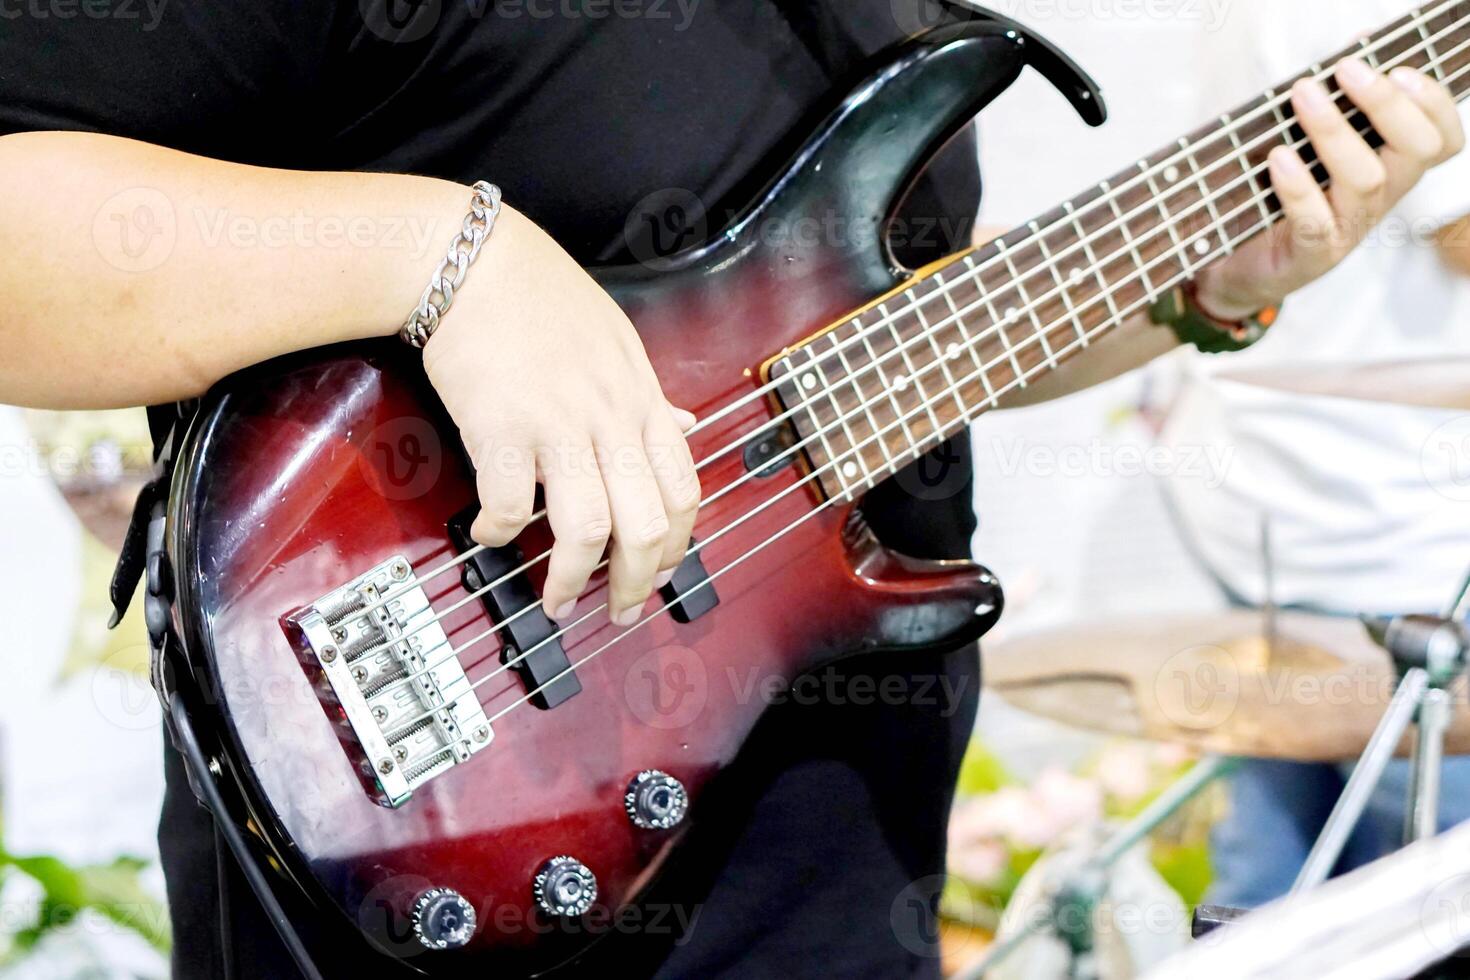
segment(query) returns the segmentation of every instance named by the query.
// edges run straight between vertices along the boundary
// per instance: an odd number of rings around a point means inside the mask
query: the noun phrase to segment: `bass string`
[[[1160,176],[1171,167],[1185,161],[1205,147],[1237,134],[1243,125],[1284,106],[1291,100],[1289,90],[1272,98],[1247,114],[1232,120],[1228,126],[1219,127],[1199,142],[1193,143],[1115,187],[1066,217],[1061,218],[1033,233],[1033,237],[1044,236],[1099,208],[1120,199],[1124,193]],[[1363,47],[1360,51],[1371,56],[1389,43],[1415,30],[1461,0],[1441,0],[1438,6],[1426,12],[1421,10],[1397,30],[1387,32],[1373,44]],[[771,391],[776,383],[768,383],[706,417],[691,433]],[[1420,42],[1391,61],[1379,66],[1381,70],[1390,70],[1412,54],[1425,50],[1426,46],[1459,28],[1466,22],[1462,20]],[[995,270],[1004,260],[1002,256],[995,256],[979,266],[977,272]],[[1230,161],[1234,154],[1220,160],[1201,172],[1201,177]],[[1083,243],[1079,241],[1054,258],[1062,258],[1075,252]],[[865,330],[875,330],[889,325],[890,320],[881,320]],[[1329,69],[1312,76],[1322,82],[1332,73]],[[1038,264],[1019,278],[1027,278],[1038,269]],[[918,304],[895,311],[895,315],[908,312]],[[855,335],[843,344],[855,344],[860,338]],[[823,359],[837,354],[835,349],[824,353]],[[925,304],[937,298],[937,294],[921,301]],[[1128,216],[1135,216],[1145,208],[1141,207]],[[720,451],[729,452],[737,443]],[[955,284],[965,281],[962,277]]]
[[[847,458],[860,451],[866,446],[907,421],[923,414],[927,406],[946,398],[954,391],[973,381],[981,372],[1004,362],[1006,357],[1002,356],[956,382],[927,402],[912,409],[904,416],[896,419],[887,426],[822,466],[815,469],[806,477],[794,483],[702,541],[698,549],[704,548],[781,500],[808,487],[814,480],[843,463]],[[604,604],[593,609],[516,657],[509,660],[473,685],[472,689],[492,679],[572,629],[589,619],[604,608]],[[1036,367],[1004,386],[997,392],[997,396],[1005,394],[1012,388],[1022,386],[1033,378],[1043,375],[1049,368],[1047,362]],[[1072,346],[1057,353],[1058,358],[1066,355],[1070,350],[1083,347],[1118,322],[1114,320],[1098,326],[1086,335],[1085,340],[1074,341]],[[724,569],[720,569],[679,595],[676,599],[650,614],[655,615],[692,593],[715,578]],[[1259,200],[1263,200],[1268,195],[1262,194],[1258,198],[1244,203],[1232,215],[1255,206]],[[1023,341],[1013,349],[1018,351],[1033,344],[1040,337],[1034,336]],[[1266,225],[1262,223],[1234,242],[1231,246],[1248,238]],[[831,498],[816,510],[823,510],[828,504],[845,500],[845,494]],[[1145,271],[1169,259],[1171,255],[1165,254],[1159,256]],[[943,438],[942,433],[932,433],[929,439]],[[394,683],[401,684],[413,678],[408,678]],[[1129,309],[1134,312],[1142,307],[1134,306]],[[896,473],[896,464],[890,464],[890,468]],[[642,625],[641,621],[630,629],[630,631]],[[964,418],[961,423],[967,424],[970,419]],[[915,458],[923,452],[916,449]],[[438,663],[447,662],[448,656]],[[416,718],[410,724],[422,719]],[[1124,316],[1130,315],[1125,311]],[[553,683],[555,679],[546,683]]]
[[[717,578],[739,565],[764,548],[788,534],[843,498],[833,497],[801,516],[705,578],[673,601],[651,612],[636,624],[572,664],[552,678],[488,717],[486,723],[492,723],[526,702],[567,674],[577,669],[652,621],[682,598],[713,582]],[[1245,232],[1216,249],[1205,260],[1214,261],[1229,254],[1236,248],[1273,224],[1274,219],[1260,221]],[[1092,338],[1099,336],[1112,326],[1111,321],[1100,325],[1059,353],[1059,357],[1086,346]],[[1446,85],[1456,82],[1470,70],[1469,64],[1445,78]],[[1448,58],[1470,46],[1470,41],[1457,46]],[[1146,308],[1146,299],[1140,304],[1135,304],[1132,313]],[[1037,377],[1045,373],[1045,365],[1033,370]],[[972,420],[963,417],[958,420],[961,428]],[[1018,378],[1004,387],[1008,390],[1022,380]],[[1242,208],[1253,207],[1256,201],[1245,203]]]
[[[678,598],[654,610],[625,631],[570,665],[549,680],[516,699],[487,718],[487,722],[492,724],[514,709],[522,705],[557,681],[633,634],[686,596],[711,583],[721,576],[737,567],[760,551],[789,534],[844,498],[832,497],[802,515],[709,575]],[[1093,329],[1086,337],[1073,342],[1057,356],[1063,356],[1083,346],[1082,339],[1090,341],[1112,327],[1109,323]],[[1229,247],[1234,248],[1270,224],[1263,221],[1248,233],[1232,241]],[[1211,256],[1212,260],[1229,253],[1224,249],[1217,249]],[[1004,392],[1016,386],[1020,378],[1002,387]],[[491,678],[493,674],[470,686],[472,690]],[[1146,303],[1133,307],[1134,313],[1147,307]],[[1034,373],[1036,377],[1045,372],[1045,365]],[[422,717],[433,716],[431,712]]]
[[[831,498],[734,560],[717,570],[676,598],[650,613],[626,631],[571,665],[560,673],[495,714],[490,720],[495,720],[522,703],[527,701],[570,672],[590,660],[651,621],[658,615],[685,597],[742,563],[755,553],[789,533],[798,526],[844,498],[839,496]],[[471,685],[471,690],[477,688],[596,613],[603,607],[598,607],[545,640],[534,646],[485,677]],[[1202,261],[1211,261],[1228,254],[1239,244],[1248,240],[1275,221],[1274,216],[1255,225],[1223,246],[1215,249],[1213,253]],[[1085,347],[1091,339],[1111,328],[1119,320],[1115,318],[1098,326],[1060,352],[1055,356],[1063,357],[1080,347]],[[844,457],[860,450],[861,444],[782,492],[778,497],[784,496],[795,490],[807,485],[822,472],[840,463]],[[1026,383],[1031,377],[1043,374],[1048,369],[1045,363],[1017,378],[996,393],[1003,394],[1012,388]],[[1266,191],[1245,202],[1230,213],[1229,217],[1233,217],[1259,204],[1271,195]],[[930,400],[929,404],[946,397],[954,390],[973,381],[973,373]],[[1167,251],[1148,265],[1149,269],[1174,256]],[[980,414],[973,409],[957,421],[961,427],[970,421],[970,415]],[[1446,81],[1454,81],[1470,69],[1467,65]],[[1142,304],[1134,304],[1125,317],[1147,305],[1147,297]],[[1447,57],[1459,52],[1467,46],[1469,42],[1457,46]],[[440,708],[412,720],[409,724],[431,716]],[[865,440],[863,445],[884,434],[880,432]],[[924,411],[922,406],[906,416],[911,417]],[[1039,334],[1027,339],[1019,347],[1039,338]],[[931,434],[931,438],[944,438],[944,432]],[[904,419],[900,419],[886,428],[885,433]],[[764,509],[775,501],[767,501],[759,510]],[[749,518],[752,514],[741,518],[737,524]],[[931,364],[927,370],[932,370],[935,364]],[[723,534],[729,527],[717,533]],[[713,536],[704,543],[714,540]],[[998,360],[989,366],[1002,362]],[[1300,141],[1298,147],[1306,141]],[[896,472],[896,466],[890,465]]]
[[[1266,113],[1280,108],[1290,101],[1289,90],[1213,132],[1202,141],[1179,151],[1068,215],[1033,233],[1033,237],[1041,237],[1105,205],[1110,205],[1128,191],[1163,174],[1169,168],[1203,148],[1238,132],[1243,125]],[[922,307],[940,299],[956,286],[974,281],[984,273],[998,268],[1004,257],[999,255],[977,265],[971,263],[971,271],[951,281],[945,288],[921,299],[913,298],[907,306],[899,308],[838,344],[812,361],[819,365],[840,354],[844,348],[868,339],[874,334],[893,325],[899,317],[917,311],[922,317]],[[417,586],[457,567],[484,550],[485,546],[477,544],[397,589],[389,592],[364,608],[361,613],[371,612]],[[1422,26],[1460,0],[1443,0],[1437,7],[1419,13],[1395,31],[1382,35],[1373,45],[1362,48],[1365,53],[1374,54],[1385,45]],[[703,419],[689,431],[692,435],[773,390],[780,384],[780,380],[767,382]],[[1097,238],[1115,231],[1129,220],[1155,205],[1151,200],[1063,250],[1049,260],[1054,263],[1083,249]],[[1379,68],[1388,71],[1414,54],[1425,52],[1434,56],[1432,44],[1462,27],[1470,18],[1461,19],[1423,40]],[[1283,130],[1278,128],[1203,169],[1197,176],[1202,177],[1231,162],[1266,139],[1272,139]],[[547,552],[506,573],[470,597],[475,598],[523,572],[548,556]],[[920,332],[884,356],[885,361],[949,324],[947,320],[935,325],[932,331]],[[826,391],[817,391],[766,424],[778,423],[809,407],[813,399],[824,396]],[[737,440],[724,446],[696,464],[697,471],[742,446],[745,440]],[[1021,311],[1029,312],[1033,306],[1044,304],[1062,293],[1060,285]],[[1019,279],[1025,280],[1043,268],[1045,260],[1022,273]],[[874,361],[854,374],[855,379],[882,364]],[[545,519],[546,511],[542,509],[533,514],[529,524]],[[1322,82],[1332,73],[1329,69],[1311,76]],[[1149,232],[1150,239],[1162,233],[1165,227]],[[1452,54],[1438,56],[1436,63],[1446,61]],[[1290,122],[1283,128],[1289,131]]]
[[[548,556],[550,552],[545,552],[470,593],[436,615],[398,636],[365,651],[358,656],[369,656],[414,636],[422,630],[440,621],[508,579],[538,564]],[[845,428],[848,421],[865,412],[887,395],[881,394],[858,404],[853,410],[839,416],[830,424],[818,429],[771,460],[771,464],[781,461],[841,427]],[[934,336],[943,328],[961,321],[963,317],[985,303],[982,298],[932,324],[919,335],[852,375],[854,379],[900,355],[902,346]],[[1255,179],[1257,173],[1246,172],[1191,207],[1173,216],[1173,221],[1177,222],[1213,205],[1241,185]],[[517,611],[498,623],[493,623],[484,631],[450,651],[452,656],[456,656],[521,618],[535,608],[534,603]],[[1119,288],[1133,283],[1131,277],[1111,287],[1075,309],[1069,310],[1069,315],[1042,328],[1039,334],[1044,335],[1100,302],[1106,300]],[[1148,244],[1172,230],[1170,226],[1160,226],[1097,262],[1098,266],[1103,267],[1143,244]],[[1263,134],[1237,151],[1237,157],[1265,142],[1274,141],[1284,133],[1289,133],[1292,123],[1287,123]],[[753,479],[757,474],[748,473],[728,484],[709,497],[701,501],[700,508],[704,508]],[[1059,285],[1047,293],[1039,296],[1026,306],[1022,312],[1032,312],[1063,293]],[[394,683],[396,685],[410,682],[445,662],[447,658],[441,659]],[[998,325],[982,332],[970,342],[971,348],[995,336],[999,329]],[[1131,215],[1125,215],[1120,221],[1096,232],[1093,237],[1098,237],[1115,229]],[[943,367],[942,360],[935,359],[918,374],[929,374],[936,366]],[[1422,42],[1414,48],[1404,52],[1396,62],[1423,48],[1427,42]],[[422,652],[427,655],[440,649],[449,643],[447,639]],[[822,391],[815,392],[811,398],[828,397],[833,389],[829,386]],[[1166,251],[1161,258],[1149,263],[1149,269],[1164,258],[1174,257],[1172,251]],[[811,403],[809,398],[787,412],[788,415]],[[1201,176],[1229,161],[1223,160],[1202,172]],[[1132,213],[1134,215],[1153,206],[1151,202],[1141,206]],[[1293,149],[1300,149],[1308,141],[1299,141],[1291,145]],[[594,573],[606,567],[606,560],[594,567]],[[1350,120],[1360,112],[1354,107],[1347,116]],[[1268,195],[1259,195],[1249,203],[1254,205]],[[942,397],[927,400],[926,405],[931,405],[940,401]],[[694,554],[712,538],[704,541],[693,549]],[[425,581],[436,573],[430,572],[417,581]],[[1444,57],[1449,57],[1463,48],[1463,44]],[[1030,343],[1035,337],[1026,339],[1017,349]],[[467,557],[482,549],[477,548],[467,552]],[[993,406],[998,395],[992,395],[989,399]],[[584,617],[569,625],[575,625],[583,621]],[[956,279],[950,285],[958,284],[962,279]],[[930,296],[925,302],[931,301],[936,297]],[[715,534],[722,534],[728,527]],[[986,369],[994,366],[992,362]],[[1036,271],[1037,266],[1028,275]]]

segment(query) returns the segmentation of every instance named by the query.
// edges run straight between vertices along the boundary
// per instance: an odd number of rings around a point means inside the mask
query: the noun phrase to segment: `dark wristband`
[[[1223,321],[1205,312],[1198,302],[1195,284],[1191,282],[1169,291],[1150,307],[1150,318],[1155,324],[1170,327],[1182,344],[1188,344],[1205,353],[1223,353],[1241,351],[1255,344],[1279,318],[1280,306],[1268,307],[1240,321]]]

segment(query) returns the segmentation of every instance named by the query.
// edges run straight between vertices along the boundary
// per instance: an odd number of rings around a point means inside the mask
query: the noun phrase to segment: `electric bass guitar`
[[[688,558],[634,627],[613,627],[602,612],[606,579],[598,573],[568,620],[551,622],[538,604],[550,536],[538,520],[507,548],[474,547],[466,531],[478,495],[452,425],[408,349],[389,341],[325,348],[255,367],[211,391],[173,449],[173,480],[148,563],[150,626],[168,653],[157,666],[176,722],[187,719],[208,791],[242,835],[271,894],[411,970],[430,975],[531,976],[579,958],[616,917],[643,902],[713,815],[701,808],[767,706],[725,680],[736,671],[787,681],[844,654],[948,648],[979,636],[998,619],[1003,597],[994,576],[973,563],[918,561],[884,548],[862,522],[861,497],[1007,397],[1061,365],[1280,218],[1265,166],[1269,150],[1285,143],[1313,156],[1281,84],[992,243],[913,273],[898,267],[882,240],[905,188],[930,156],[1030,66],[1048,78],[1092,125],[1106,118],[1100,92],[1058,49],[1013,22],[988,17],[911,38],[834,110],[760,196],[711,241],[661,259],[595,273],[638,328],[669,399],[701,417],[689,440],[706,491]],[[1383,70],[1402,64],[1431,73],[1463,97],[1470,88],[1470,2],[1435,1],[1348,48]],[[833,214],[862,235],[770,234],[769,228],[819,227]],[[1364,116],[1338,95],[1355,126],[1379,144]],[[1329,60],[1302,73],[1331,81]]]

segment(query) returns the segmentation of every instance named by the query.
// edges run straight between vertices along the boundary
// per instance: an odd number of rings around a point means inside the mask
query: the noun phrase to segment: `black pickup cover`
[[[524,571],[506,578],[507,574],[524,564],[524,554],[512,544],[497,548],[485,548],[470,558],[465,564],[465,586],[472,591],[478,591],[484,584],[497,583],[480,597],[493,621],[503,623],[512,616],[517,617],[499,630],[506,643],[501,658],[506,662],[519,658],[513,669],[520,675],[528,690],[536,692],[529,701],[538,708],[547,709],[556,707],[581,691],[581,683],[570,669],[570,661],[559,639],[548,640],[559,628],[540,608],[540,599]],[[457,517],[449,523],[450,535],[460,551],[476,546],[468,532],[474,517],[473,513]],[[535,650],[528,656],[523,656],[527,650]]]
[[[660,588],[660,595],[669,606],[669,613],[676,622],[688,624],[713,609],[720,602],[715,589],[697,551],[697,542],[691,538],[690,549],[668,584]]]

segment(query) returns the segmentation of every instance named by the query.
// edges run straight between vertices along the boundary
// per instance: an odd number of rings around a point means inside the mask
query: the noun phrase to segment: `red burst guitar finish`
[[[457,437],[408,349],[389,341],[321,350],[263,365],[223,383],[206,398],[179,444],[161,548],[150,565],[150,593],[170,594],[178,655],[165,658],[166,686],[190,706],[211,776],[279,894],[323,923],[420,973],[508,976],[541,974],[586,953],[602,921],[642,902],[709,820],[703,807],[767,704],[727,680],[736,674],[791,679],[852,651],[905,652],[964,643],[997,619],[1002,598],[994,578],[976,564],[920,562],[884,549],[862,523],[860,496],[1017,389],[1062,362],[1278,218],[1264,166],[1273,145],[1305,145],[1281,86],[990,245],[914,274],[898,269],[881,241],[904,187],[932,153],[1030,65],[1048,77],[1092,124],[1105,118],[1098,92],[1062,54],[1013,23],[988,18],[912,39],[836,109],[755,203],[708,245],[638,266],[596,272],[637,326],[670,399],[701,417],[690,442],[706,494],[689,559],[633,629],[608,624],[598,575],[567,622],[549,622],[537,604],[549,537],[536,523],[510,549],[471,548],[463,530],[477,494]],[[1470,58],[1470,3],[1432,3],[1356,46],[1378,65],[1426,68],[1463,95]]]

